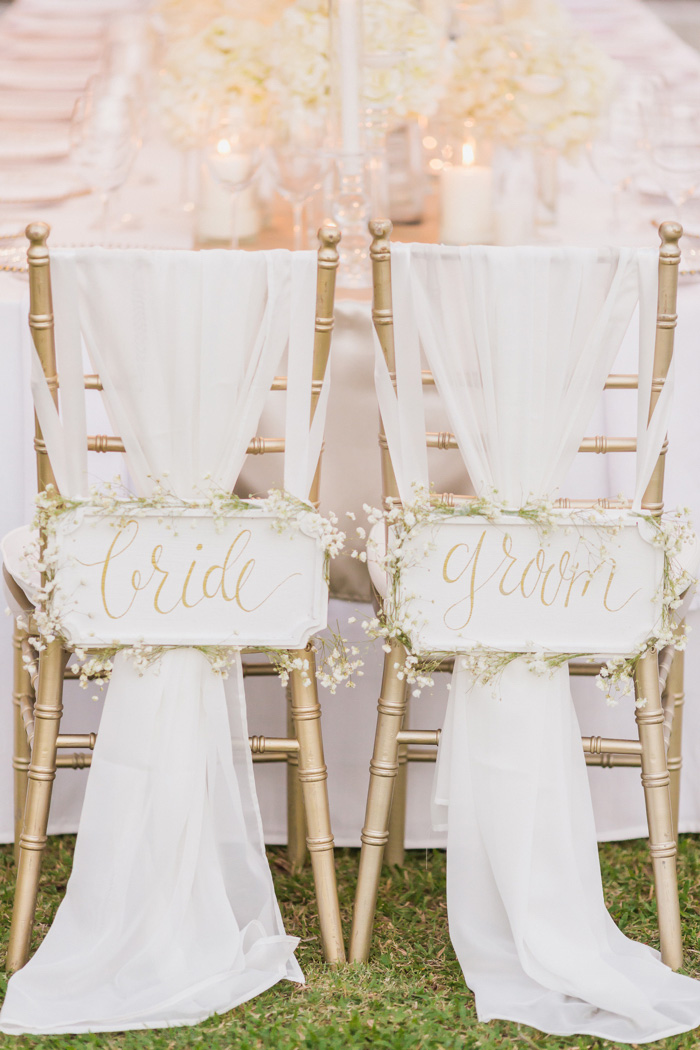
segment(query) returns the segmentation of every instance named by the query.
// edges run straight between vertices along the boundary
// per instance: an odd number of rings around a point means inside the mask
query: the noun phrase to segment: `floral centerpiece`
[[[267,28],[262,22],[252,18],[239,17],[222,3],[196,5],[193,12],[189,3],[168,0],[164,18],[166,46],[160,71],[160,109],[164,126],[176,145],[190,147],[200,141],[210,113],[227,105],[253,109],[264,119],[268,96],[267,84],[270,73],[267,57]]]
[[[615,79],[615,64],[585,36],[575,31],[569,17],[555,5],[548,5],[535,15],[520,3],[505,5],[500,19],[485,23],[476,23],[457,41],[452,58],[452,68],[446,93],[445,112],[454,119],[468,122],[487,138],[510,145],[532,144],[566,153],[575,152],[593,137]]]
[[[297,0],[293,3],[267,5],[261,13],[233,0],[161,0],[155,15],[165,44],[160,75],[161,110],[167,131],[180,146],[195,144],[208,111],[229,103],[253,108],[262,122],[271,108],[281,114],[300,105],[323,120],[330,104],[329,0]],[[368,106],[383,107],[398,117],[430,114],[436,109],[440,91],[440,32],[433,22],[417,10],[411,0],[374,0],[363,7],[366,69],[365,92]],[[381,62],[382,56],[391,56],[391,62]]]

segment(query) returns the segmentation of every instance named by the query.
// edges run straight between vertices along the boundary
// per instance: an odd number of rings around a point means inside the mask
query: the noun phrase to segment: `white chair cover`
[[[11,1033],[86,1032],[188,1024],[229,1009],[284,978],[304,981],[293,953],[298,940],[285,935],[264,850],[249,747],[241,662],[237,658],[225,683],[198,650],[173,650],[140,675],[126,658],[116,658],[89,777],[71,878],[54,922],[36,955],[11,979],[0,1017],[0,1030]],[[327,391],[325,385],[312,429],[309,425],[317,257],[313,253],[161,252],[87,250],[51,253],[62,415],[58,418],[37,360],[32,378],[37,410],[61,491],[68,495],[86,494],[87,470],[81,332],[93,365],[103,379],[105,401],[116,430],[124,439],[128,469],[139,494],[147,494],[159,478],[185,499],[211,482],[230,491],[235,483],[271,383],[286,350],[291,380],[287,398],[285,486],[298,497],[307,497],[320,448]]]
[[[557,1035],[580,1033],[635,1043],[659,1039],[700,1024],[700,984],[661,965],[657,952],[624,938],[605,911],[586,767],[565,666],[546,679],[534,676],[520,659],[510,664],[493,690],[476,682],[457,660],[438,758],[435,786],[436,823],[448,829],[448,912],[451,938],[469,986],[474,990],[479,1020],[498,1018],[524,1023]],[[657,257],[654,251],[523,248],[505,249],[394,245],[392,250],[397,386],[396,396],[377,340],[375,360],[378,396],[401,497],[410,501],[413,482],[428,483],[418,352],[424,351],[476,493],[488,496],[496,488],[500,499],[518,507],[530,496],[551,498],[570,466],[638,302],[640,314],[640,402],[635,502],[638,507],[664,440],[669,415],[672,375],[647,426],[653,359]]]

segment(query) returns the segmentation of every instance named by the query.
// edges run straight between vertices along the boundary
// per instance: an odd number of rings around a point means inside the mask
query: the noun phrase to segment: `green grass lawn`
[[[468,1050],[475,1048],[594,1048],[620,1045],[584,1036],[556,1038],[523,1026],[499,1022],[483,1025],[477,1023],[472,995],[466,988],[448,938],[445,897],[445,854],[438,851],[410,851],[404,869],[385,869],[371,966],[331,969],[322,965],[310,871],[291,875],[283,848],[272,848],[269,855],[287,931],[301,937],[298,956],[308,983],[302,987],[285,982],[229,1013],[208,1020],[197,1027],[88,1036],[20,1037],[0,1036],[0,1047],[70,1048],[75,1047],[175,1050],[191,1047],[286,1050],[303,1047],[312,1050],[359,1048],[378,1050]],[[608,905],[615,920],[629,936],[658,946],[650,867],[644,841],[601,845],[601,860]],[[700,837],[686,836],[680,843],[680,890],[685,933],[686,973],[700,978]],[[36,943],[43,935],[65,890],[70,869],[74,839],[67,836],[52,839],[46,856],[38,916]],[[349,932],[358,854],[356,850],[339,850],[338,872],[344,923]],[[0,847],[3,955],[7,939],[14,873],[10,846]],[[700,1034],[689,1033],[653,1045],[669,1050],[698,1047]]]

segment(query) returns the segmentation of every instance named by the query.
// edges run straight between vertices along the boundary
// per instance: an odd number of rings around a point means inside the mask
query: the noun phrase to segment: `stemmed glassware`
[[[590,146],[590,159],[592,167],[600,179],[612,192],[612,219],[614,228],[619,231],[621,223],[621,205],[624,195],[643,172],[649,155],[649,130],[646,117],[645,94],[637,85],[630,84],[626,87],[621,85],[612,102],[600,131]]]
[[[257,175],[263,160],[264,150],[264,135],[260,126],[253,121],[242,106],[224,107],[216,113],[206,139],[204,155],[207,166],[215,178],[229,190],[231,199],[231,245],[236,250],[239,245],[239,207],[241,195],[246,188],[250,186]]]
[[[677,210],[695,193],[700,183],[700,93],[686,95],[676,94],[663,101],[654,114],[651,145],[651,155],[656,181]]]
[[[330,161],[325,125],[316,115],[307,115],[301,111],[293,114],[275,130],[271,152],[271,164],[276,187],[281,196],[291,203],[293,219],[293,242],[295,251],[303,248],[303,229],[304,207],[319,191],[329,169]]]
[[[102,206],[100,216],[94,227],[104,236],[109,228],[110,206],[113,194],[125,183],[141,144],[141,134],[138,117],[129,97],[123,93],[110,91],[108,83],[93,81],[76,103],[71,120],[71,160],[92,191],[99,193]]]

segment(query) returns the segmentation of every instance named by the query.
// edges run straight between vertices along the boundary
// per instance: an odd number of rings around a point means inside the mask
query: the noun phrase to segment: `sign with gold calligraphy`
[[[627,653],[651,636],[661,617],[664,551],[651,543],[651,530],[645,522],[627,517],[617,531],[565,517],[546,535],[533,524],[513,516],[496,521],[455,516],[440,523],[417,526],[403,542],[403,565],[397,597],[398,607],[416,624],[412,631],[412,646],[418,652],[452,652],[477,646],[511,652],[527,652],[542,649],[554,653],[578,652],[604,655]]]
[[[93,646],[117,644],[269,646],[275,648],[302,648],[313,634],[326,626],[327,586],[324,576],[325,553],[318,538],[301,528],[279,531],[271,512],[236,513],[217,518],[199,509],[172,510],[135,508],[120,516],[83,508],[63,515],[55,534],[58,556],[51,606],[60,619],[63,634],[74,644]]]

